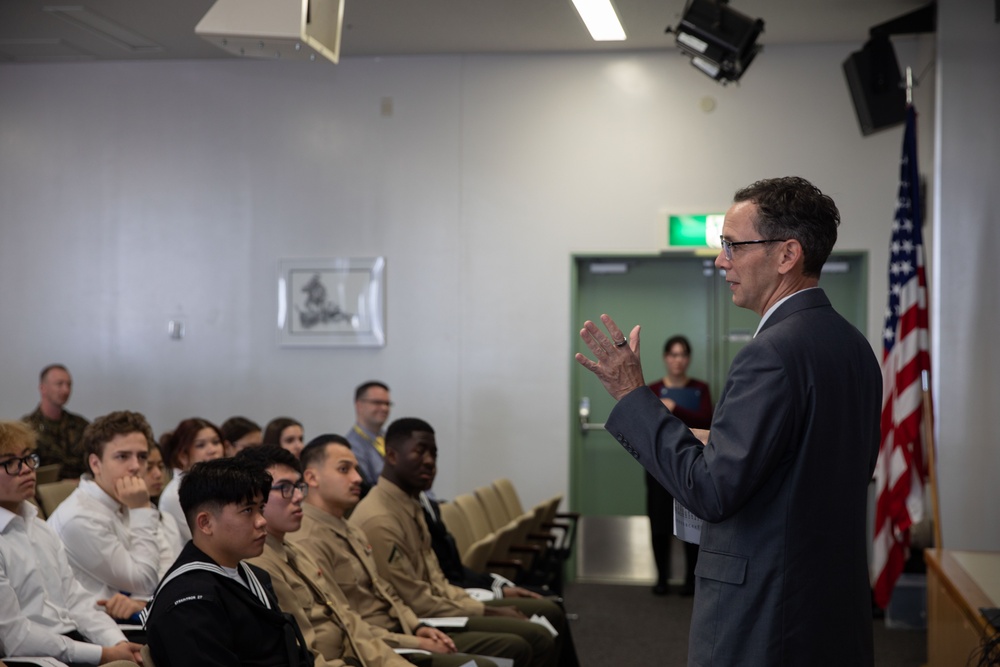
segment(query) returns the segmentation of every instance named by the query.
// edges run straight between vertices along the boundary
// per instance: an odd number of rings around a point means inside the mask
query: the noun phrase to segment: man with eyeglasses
[[[188,667],[194,665],[258,667],[314,667],[314,661],[295,619],[280,607],[268,573],[246,561],[261,554],[267,535],[263,510],[274,481],[261,466],[238,457],[206,460],[195,464],[180,483],[179,497],[192,537],[160,583],[142,615],[152,659],[158,667]]]
[[[362,478],[362,498],[377,483],[383,467],[385,451],[384,426],[388,419],[392,404],[387,385],[379,381],[368,381],[358,386],[355,391],[355,401],[356,423],[345,433],[358,462],[358,468]]]
[[[601,316],[607,335],[588,320],[580,334],[597,361],[577,353],[577,361],[596,374],[617,403],[605,428],[682,504],[704,520],[687,657],[690,665],[872,665],[874,661],[867,555],[867,494],[879,447],[882,372],[867,339],[834,310],[819,284],[821,270],[836,241],[840,215],[833,201],[805,179],[789,177],[759,181],[738,191],[723,223],[722,248],[714,263],[725,272],[735,305],[755,311],[762,318],[753,340],[735,356],[709,431],[691,431],[645,387],[639,357],[639,325],[627,336],[608,315]]]
[[[37,509],[30,501],[35,491],[35,470],[40,463],[35,448],[35,435],[28,426],[20,422],[0,422],[0,655],[11,658],[24,657],[50,657],[71,665],[96,665],[118,660],[137,661],[140,646],[129,642],[110,616],[96,611],[97,598],[85,590],[74,577],[60,539],[38,515]]]
[[[333,667],[343,665],[363,665],[367,667],[410,667],[410,663],[390,647],[391,637],[388,633],[367,623],[350,607],[347,599],[326,570],[317,565],[306,553],[286,541],[286,536],[299,530],[303,517],[303,501],[310,489],[302,478],[300,462],[295,456],[278,446],[265,445],[242,451],[237,458],[266,470],[273,481],[263,510],[267,534],[263,554],[249,561],[270,574],[279,605],[294,617],[313,656],[317,667]],[[434,663],[430,657],[417,663],[434,667],[460,667],[469,662],[469,656],[456,656],[450,661]],[[454,652],[454,645],[449,649],[442,645],[439,650],[444,653]]]

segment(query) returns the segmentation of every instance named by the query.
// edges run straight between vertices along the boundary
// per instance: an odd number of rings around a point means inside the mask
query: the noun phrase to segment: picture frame
[[[383,347],[385,343],[385,257],[368,258],[281,259],[278,264],[278,343],[285,347]]]

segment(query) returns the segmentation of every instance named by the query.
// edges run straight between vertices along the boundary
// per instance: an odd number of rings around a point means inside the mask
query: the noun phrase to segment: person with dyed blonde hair
[[[61,542],[52,529],[40,518],[34,505],[29,501],[35,493],[35,470],[39,464],[33,431],[22,422],[0,422],[0,655],[11,658],[24,657],[50,657],[71,665],[101,665],[120,660],[137,662],[140,646],[129,642],[110,616],[95,611],[97,598],[85,590],[74,577]]]

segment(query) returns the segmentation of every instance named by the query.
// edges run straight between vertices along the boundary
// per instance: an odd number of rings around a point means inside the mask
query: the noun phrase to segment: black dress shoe
[[[663,596],[667,595],[668,591],[668,586],[664,583],[657,583],[652,589],[652,594],[659,596]]]

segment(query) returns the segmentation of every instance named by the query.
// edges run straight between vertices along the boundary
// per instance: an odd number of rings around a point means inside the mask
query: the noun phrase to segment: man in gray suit
[[[878,454],[881,389],[880,367],[866,338],[834,310],[818,284],[821,270],[836,241],[839,213],[833,201],[804,179],[791,177],[759,181],[737,192],[723,224],[722,247],[715,264],[725,271],[734,303],[763,316],[754,338],[734,359],[709,431],[691,431],[645,387],[639,356],[639,325],[626,337],[610,317],[601,315],[607,336],[590,320],[580,334],[597,361],[576,354],[577,361],[595,373],[618,403],[607,420],[606,429],[685,506],[704,520],[688,653],[689,665],[816,665],[873,665],[872,621],[866,551],[866,494]]]

